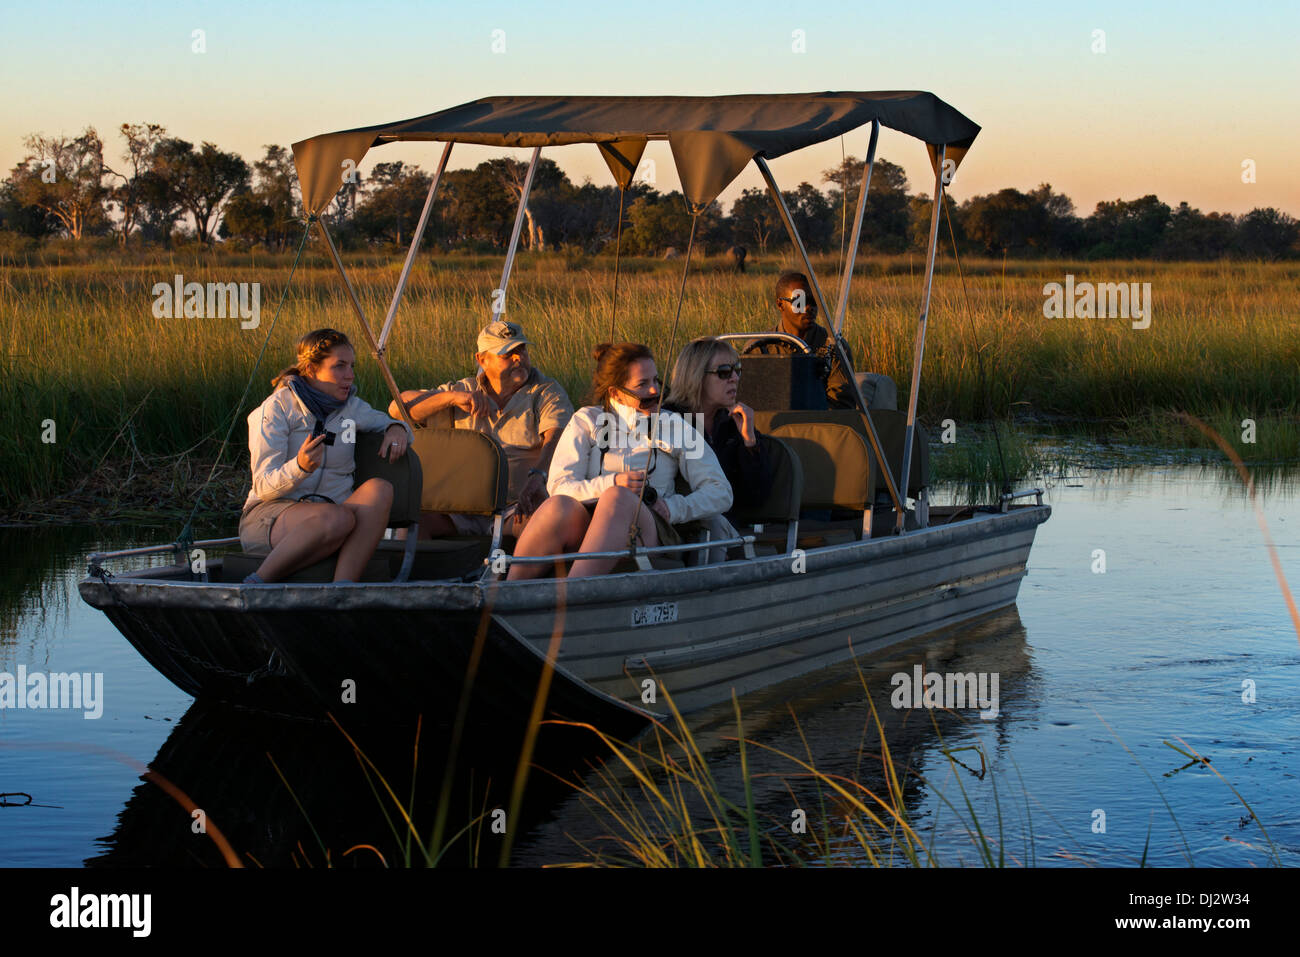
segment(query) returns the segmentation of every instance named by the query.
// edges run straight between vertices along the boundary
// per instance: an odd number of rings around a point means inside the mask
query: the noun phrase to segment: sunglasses
[[[706,374],[715,374],[720,380],[729,380],[734,374],[738,379],[741,375],[743,365],[739,362],[728,364],[721,365],[714,369],[710,369],[706,370]]]
[[[633,400],[632,405],[640,411],[649,411],[658,407],[662,397],[662,380],[657,377],[653,381],[657,394],[647,397],[641,397],[621,386],[615,387],[618,391]]]

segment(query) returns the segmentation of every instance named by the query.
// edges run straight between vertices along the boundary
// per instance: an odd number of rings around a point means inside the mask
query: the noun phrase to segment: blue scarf
[[[324,421],[344,406],[347,400],[340,400],[313,387],[299,376],[288,376],[285,381],[288,386],[316,418],[319,424],[323,426]],[[350,388],[349,399],[357,393],[355,384]]]

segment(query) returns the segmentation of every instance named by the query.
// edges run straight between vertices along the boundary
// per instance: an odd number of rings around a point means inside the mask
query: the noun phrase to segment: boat
[[[503,452],[492,437],[467,429],[421,428],[406,458],[393,466],[359,450],[357,482],[376,473],[395,483],[392,528],[412,529],[421,509],[493,515],[492,537],[417,542],[415,535],[382,543],[361,583],[329,584],[328,564],[277,584],[241,584],[260,556],[241,555],[237,537],[91,554],[80,596],[104,613],[149,663],[187,693],[289,714],[349,713],[382,720],[429,719],[464,721],[467,713],[511,720],[543,713],[629,736],[672,710],[693,711],[1004,609],[1015,603],[1038,525],[1051,515],[1041,489],[1010,491],[981,507],[930,506],[927,450],[917,408],[942,196],[980,127],[929,92],[829,92],[706,97],[558,96],[491,97],[406,121],[316,136],[293,145],[309,230],[315,225],[346,287],[351,310],[394,398],[400,394],[383,353],[454,143],[532,148],[500,284],[504,302],[533,178],[543,147],[594,143],[625,196],[649,140],[668,140],[693,221],[682,269],[685,289],[698,214],[751,162],[764,177],[823,317],[835,317],[828,342],[851,372],[842,332],[880,128],[898,130],[925,143],[936,178],[907,410],[873,407],[853,374],[858,409],[830,410],[807,396],[806,380],[816,358],[793,336],[790,355],[746,358],[746,402],[751,383],[763,384],[758,427],[773,438],[777,477],[771,497],[738,524],[736,537],[608,553],[624,562],[602,578],[503,580],[511,561],[571,561],[573,554],[516,560],[502,545],[506,478]],[[399,141],[437,141],[445,146],[379,334],[362,309],[322,213],[369,150]],[[832,311],[767,161],[867,126],[871,129],[849,248]],[[114,573],[109,562],[171,553],[174,563]],[[769,330],[731,330],[730,339],[772,338]]]

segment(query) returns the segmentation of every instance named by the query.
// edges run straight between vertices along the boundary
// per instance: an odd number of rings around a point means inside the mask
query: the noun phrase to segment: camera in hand
[[[658,494],[656,489],[652,486],[647,484],[644,489],[642,501],[647,507],[651,507],[658,501]]]
[[[322,420],[317,419],[311,435],[313,439],[321,435],[325,436],[323,444],[327,446],[334,446],[336,438],[336,433],[327,431]]]

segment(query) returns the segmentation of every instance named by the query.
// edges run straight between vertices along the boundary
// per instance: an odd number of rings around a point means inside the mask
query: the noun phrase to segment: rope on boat
[[[994,414],[984,372],[982,357],[973,323],[973,315],[963,271],[961,267],[955,234],[947,202],[947,195],[945,191],[941,196],[942,208],[947,221],[954,252],[954,257],[961,283],[968,321],[972,331],[972,338],[976,340],[975,353],[982,391],[988,415],[993,428],[993,432],[1003,484],[1002,494],[1012,492],[1000,439],[996,418]]]
[[[311,216],[308,220],[279,302],[241,398],[234,408],[230,424],[223,439],[216,458],[208,475],[197,494],[194,506],[176,541],[187,553],[194,540],[193,531],[193,523],[200,507],[205,493],[211,483],[225,451],[255,378],[288,294],[288,291],[300,260],[315,217]]]

